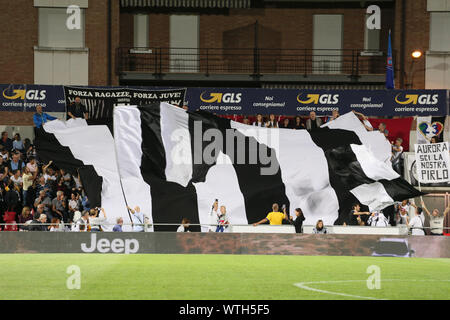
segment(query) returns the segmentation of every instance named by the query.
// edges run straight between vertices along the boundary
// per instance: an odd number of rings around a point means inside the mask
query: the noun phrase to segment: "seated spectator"
[[[276,121],[275,116],[274,114],[270,114],[269,117],[269,119],[266,124],[266,127],[271,128],[278,128],[278,121]]]
[[[282,225],[283,219],[287,220],[287,216],[286,213],[283,213],[279,212],[279,207],[277,203],[272,204],[272,212],[268,213],[269,214],[265,218],[258,222],[253,224],[253,226],[256,226],[260,224],[269,222],[271,226],[272,225]]]
[[[20,152],[16,151],[12,153],[12,157],[8,164],[9,170],[9,174],[12,175],[12,171],[13,172],[16,170],[22,170],[25,165],[25,164],[20,158]]]
[[[38,180],[38,184],[36,186],[36,197],[39,197],[41,193],[41,191],[45,191],[44,192],[48,197],[50,197],[51,186],[50,185],[46,183],[45,178],[42,176],[40,176]]]
[[[9,176],[8,172],[9,168],[7,163],[3,159],[3,157],[0,157],[0,182],[5,181]]]
[[[322,220],[318,220],[315,227],[313,229],[313,233],[316,234],[326,234],[327,232],[326,226],[325,228]]]
[[[283,123],[281,127],[281,128],[290,129],[291,127],[290,123],[289,118],[285,118],[283,121]]]
[[[29,207],[25,206],[26,207],[23,207],[21,215],[18,218],[18,223],[20,224],[24,224],[28,221],[33,220],[33,216],[31,215],[31,211]]]
[[[312,112],[311,110],[309,119],[306,122],[306,129],[309,131],[319,128],[322,124],[322,120],[316,116],[316,114],[313,110]]]
[[[8,152],[12,150],[13,148],[13,142],[8,136],[8,132],[4,131],[3,131],[1,135],[0,141],[0,145],[2,145],[5,151],[6,150]]]
[[[22,141],[19,133],[16,133],[14,136],[13,145],[13,149],[18,151],[22,153],[24,152],[24,146],[23,141]]]
[[[294,221],[292,217],[290,217],[291,222],[294,226],[296,231],[296,233],[301,233],[303,232],[302,227],[303,222],[305,219],[305,218],[301,209],[300,208],[296,208],[295,211],[296,218]]]
[[[301,129],[305,129],[305,125],[301,122],[301,118],[300,116],[296,116],[295,119],[293,126],[293,129],[299,130]]]
[[[80,97],[76,97],[74,101],[67,107],[67,119],[65,120],[80,118],[88,120],[88,113],[86,108],[81,102],[81,101]]]
[[[374,211],[370,216],[367,222],[369,225],[374,227],[383,226],[385,227],[388,226],[388,221],[386,217],[384,215],[382,211]]]
[[[62,220],[64,219],[64,213],[66,209],[65,205],[65,201],[64,194],[62,191],[58,191],[56,196],[57,197],[52,200],[52,219],[55,218]]]
[[[29,231],[48,231],[49,229],[50,228],[46,225],[47,221],[47,217],[45,214],[41,214],[38,218],[38,219],[33,220],[30,224],[28,228]]]
[[[81,208],[81,203],[79,195],[74,193],[71,193],[71,199],[69,200],[68,207],[69,211],[72,212],[79,211]]]
[[[440,236],[443,235],[444,218],[450,211],[450,204],[441,215],[438,209],[433,209],[431,215],[429,211],[426,207],[424,202],[422,200],[421,204],[423,209],[429,218],[430,220],[430,235]]]
[[[400,175],[402,176],[402,157],[403,149],[402,144],[403,140],[401,138],[397,138],[394,145],[392,145],[392,153],[391,160],[393,169]]]
[[[120,217],[116,219],[116,224],[113,228],[113,232],[122,232],[123,223],[123,219],[124,218]]]
[[[50,230],[48,231],[53,232],[64,232],[64,226],[65,225],[61,224],[61,220],[57,218],[53,218],[51,221]]]
[[[42,127],[45,123],[49,121],[56,120],[57,118],[50,115],[46,113],[44,113],[41,105],[37,105],[36,108],[36,112],[33,116],[33,120],[36,128],[38,128]]]
[[[328,118],[327,123],[332,121],[338,118],[339,116],[339,114],[338,110],[332,110],[332,114],[331,117]]]
[[[44,214],[45,210],[44,211],[45,206],[43,204],[39,204],[36,208],[37,208],[34,213],[33,218],[34,219],[36,220],[37,219],[43,214]]]
[[[34,203],[34,207],[38,208],[39,205],[43,205],[43,210],[46,215],[51,216],[52,205],[52,201],[48,196],[45,190],[41,190],[40,192],[39,190],[39,196],[35,199]]]
[[[23,184],[23,180],[21,175],[21,171],[16,169],[11,173],[13,174],[10,178],[10,179],[14,184],[17,188],[21,189]]]
[[[89,215],[89,211],[84,211],[80,214],[76,213],[74,215],[73,222],[71,230],[75,232],[87,232],[88,230],[88,226],[90,229]]]
[[[177,232],[190,232],[189,228],[190,224],[190,220],[186,218],[183,218],[181,224],[177,229]]]
[[[253,124],[253,126],[264,127],[265,127],[265,124],[262,114],[257,114],[256,120]]]

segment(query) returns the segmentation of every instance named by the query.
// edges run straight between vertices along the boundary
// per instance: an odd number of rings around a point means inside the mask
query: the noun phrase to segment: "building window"
[[[135,14],[134,17],[134,47],[137,48],[145,48],[149,47],[149,17],[148,15],[140,14]]]
[[[365,22],[365,33],[364,46],[364,50],[367,51],[378,52],[380,48],[380,30],[378,29],[371,29],[367,28],[367,19],[372,15],[366,15]]]
[[[431,12],[430,17],[430,51],[439,51],[450,52],[450,12]]]
[[[39,8],[39,47],[64,48],[84,48],[85,35],[84,16],[84,9],[80,10],[81,18],[80,29],[69,29],[66,25],[67,19],[71,16],[66,12],[67,8]]]

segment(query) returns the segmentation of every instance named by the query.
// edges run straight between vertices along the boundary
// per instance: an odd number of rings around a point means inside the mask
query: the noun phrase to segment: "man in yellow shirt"
[[[265,223],[268,221],[270,222],[270,225],[281,225],[283,220],[283,219],[287,219],[286,209],[284,207],[284,213],[280,212],[279,211],[279,207],[277,203],[272,204],[272,212],[269,213],[266,218],[265,218],[258,222],[253,224],[253,226],[256,226],[260,224]]]

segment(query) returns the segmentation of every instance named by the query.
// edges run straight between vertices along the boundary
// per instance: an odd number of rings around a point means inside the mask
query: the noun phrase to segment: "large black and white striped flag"
[[[165,103],[138,107],[126,106],[114,108],[114,137],[118,166],[126,199],[131,206],[138,205],[149,215],[154,223],[180,223],[182,218],[189,218],[192,223],[210,224],[209,214],[214,200],[219,199],[220,205],[226,205],[230,224],[245,224],[255,222],[265,217],[273,203],[285,204],[292,216],[296,207],[302,208],[306,218],[305,224],[313,224],[320,218],[327,224],[350,222],[350,212],[352,204],[359,202],[376,211],[399,201],[420,195],[420,193],[399,176],[384,160],[383,150],[379,132],[366,134],[358,128],[340,129],[322,128],[315,131],[260,128],[242,124],[201,112],[192,113]],[[168,229],[162,226],[154,230]],[[351,120],[353,114],[345,116]]]

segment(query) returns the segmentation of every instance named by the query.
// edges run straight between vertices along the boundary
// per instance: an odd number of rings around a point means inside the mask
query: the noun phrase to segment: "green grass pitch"
[[[220,255],[158,255],[146,254],[140,255],[92,254],[1,254],[0,259],[0,299],[148,299],[195,300],[211,299],[215,300],[282,299],[450,299],[450,259],[394,258],[306,256]],[[79,266],[81,273],[81,288],[69,290],[66,283],[70,276],[66,269],[71,265]],[[372,265],[379,266],[381,289],[368,289],[366,281],[370,275],[366,269]]]

